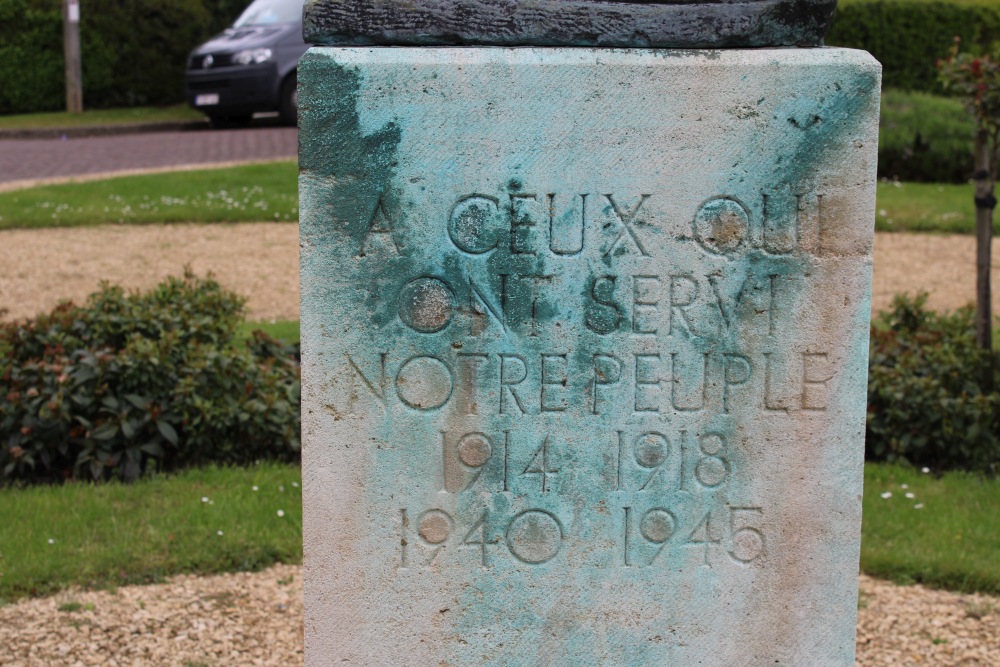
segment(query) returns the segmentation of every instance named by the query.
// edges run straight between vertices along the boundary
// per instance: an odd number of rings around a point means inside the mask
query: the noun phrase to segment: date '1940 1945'
[[[456,517],[442,509],[432,508],[418,514],[413,526],[409,510],[401,509],[399,514],[400,548],[399,569],[446,565],[445,558],[457,565],[475,565],[490,569],[499,559],[512,558],[526,565],[541,565],[558,559],[567,542],[589,550],[612,544],[610,540],[575,541],[567,534],[566,523],[554,512],[544,509],[528,509],[511,516],[495,516],[485,510],[468,518]],[[766,555],[762,508],[727,505],[719,510],[709,510],[697,518],[680,517],[673,508],[658,505],[644,508],[625,506],[619,509],[620,515],[606,525],[615,533],[615,553],[607,554],[618,567],[647,567],[667,560],[660,555],[667,549],[677,548],[700,566],[712,568],[723,558],[736,565],[747,565]]]

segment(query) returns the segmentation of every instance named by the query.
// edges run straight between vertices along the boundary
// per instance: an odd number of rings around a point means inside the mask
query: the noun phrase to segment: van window
[[[285,23],[292,23],[299,20],[302,15],[304,0],[255,0],[240,16],[233,25],[234,28],[269,25]]]

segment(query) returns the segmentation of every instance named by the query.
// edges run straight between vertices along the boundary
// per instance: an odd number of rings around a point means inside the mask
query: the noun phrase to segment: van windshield
[[[300,20],[302,15],[304,0],[254,0],[233,24],[233,28],[291,23]]]

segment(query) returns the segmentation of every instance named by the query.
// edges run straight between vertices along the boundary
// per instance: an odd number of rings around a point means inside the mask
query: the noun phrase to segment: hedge
[[[937,82],[936,61],[946,56],[957,35],[962,38],[963,48],[985,51],[1000,39],[1000,2],[992,0],[840,0],[832,27],[826,39],[826,44],[867,50],[883,64],[883,87],[936,92],[941,90]]]
[[[81,307],[65,304],[35,319],[0,324],[0,486],[79,479],[99,481],[115,478],[133,481],[146,472],[171,470],[210,463],[242,465],[261,460],[296,461],[299,455],[300,387],[297,347],[287,347],[257,331],[245,345],[233,337],[243,314],[243,300],[214,281],[187,274],[182,278],[171,278],[147,293],[129,292],[106,284]]]
[[[880,119],[878,172],[880,177],[904,181],[965,183],[970,178],[973,170],[972,145],[975,126],[973,120],[959,100],[917,92],[906,92],[892,89],[883,91]]]
[[[190,50],[232,21],[250,0],[84,0],[81,4],[81,49],[83,68],[84,105],[89,108],[170,104],[183,100],[183,73]],[[0,69],[0,114],[62,110],[65,104],[61,0],[0,0],[0,61],[6,65]]]
[[[92,108],[173,103],[182,100],[182,77],[187,55],[194,46],[232,22],[250,0],[85,0],[82,4],[81,27],[85,106]],[[984,51],[1000,38],[1000,3],[995,0],[840,0],[833,26],[826,40],[828,44],[868,50],[883,64],[883,87],[938,92],[935,61],[945,56],[957,34],[967,47]],[[0,114],[56,110],[64,107],[61,0],[0,0],[0,61],[7,65],[0,69]]]
[[[938,470],[960,469],[1000,474],[1000,353],[984,351],[976,346],[973,310],[970,305],[951,314],[939,314],[926,308],[926,293],[913,298],[898,295],[889,311],[880,314],[871,329],[866,444],[866,459],[872,461],[901,461]]]

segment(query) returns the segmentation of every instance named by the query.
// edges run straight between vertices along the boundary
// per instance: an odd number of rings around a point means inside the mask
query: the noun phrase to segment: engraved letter
[[[803,410],[826,411],[829,398],[827,391],[826,383],[834,377],[834,373],[829,368],[829,355],[825,353],[803,353],[803,372],[801,401]]]
[[[654,315],[657,311],[658,299],[651,298],[650,292],[659,286],[659,277],[654,275],[635,275],[633,279],[633,299],[632,332],[636,334],[643,334],[654,335],[658,332],[656,326],[646,322],[645,317]]]
[[[491,251],[499,245],[501,232],[496,223],[498,217],[499,199],[486,195],[472,194],[460,198],[453,207],[450,213],[447,227],[449,236],[456,247],[469,254],[480,255]]]
[[[385,404],[386,368],[387,353],[380,353],[380,370],[378,378],[378,387],[362,372],[350,355],[346,355],[350,367],[362,382],[375,397],[384,408]],[[351,405],[356,397],[356,396],[352,387],[351,398]]]
[[[568,382],[567,371],[567,354],[548,354],[542,353],[541,358],[540,407],[540,412],[561,412],[567,409],[565,397],[558,397],[558,403],[552,406],[548,400],[548,391],[556,391],[551,387],[566,387]],[[550,373],[558,375],[554,378],[550,377]],[[550,360],[556,366],[554,369],[550,364]],[[563,360],[560,365],[557,360]]]
[[[522,383],[527,377],[527,366],[525,360],[522,356],[514,354],[500,354],[500,414],[509,413],[505,409],[505,389],[510,395],[521,414],[527,413],[520,398],[516,393],[513,386]],[[520,365],[519,377],[512,377],[508,368],[508,361],[512,365]]]
[[[527,335],[532,336],[539,336],[538,323],[538,314],[539,288],[542,283],[552,284],[553,275],[525,275],[518,277],[532,280],[532,293],[530,317],[530,329]]]
[[[537,201],[537,194],[510,194],[510,235],[509,239],[511,255],[536,255],[534,251],[524,249],[530,247],[530,229],[524,229],[523,236],[518,228],[530,228],[536,226],[530,215],[519,210],[518,203],[524,200]]]
[[[616,285],[616,276],[608,276],[596,277],[591,286],[590,293],[593,303],[585,303],[585,324],[587,328],[601,335],[607,335],[617,330],[623,318],[621,307],[613,301],[613,295]]]
[[[479,367],[489,361],[489,355],[480,353],[458,353],[457,355],[462,372],[461,378],[463,393],[465,413],[469,415],[478,415],[477,388],[480,384]]]
[[[671,368],[672,380],[672,406],[677,411],[698,411],[705,408],[708,390],[707,373],[708,375],[709,356],[707,352],[702,355],[704,359],[703,366],[703,375],[701,381],[702,388],[701,405],[689,406],[681,406],[678,402],[678,396],[681,383],[681,378],[678,372],[678,359],[679,353],[672,353],[671,358],[672,370]]]
[[[454,376],[447,364],[437,357],[423,355],[412,357],[404,362],[397,371],[395,381],[397,395],[403,404],[415,410],[426,411],[438,409],[447,403],[454,391]]]
[[[788,412],[787,406],[773,400],[771,393],[772,383],[772,369],[771,358],[774,353],[764,353],[765,360],[764,383],[764,406],[766,411]]]
[[[386,211],[383,199],[384,194],[380,195],[368,225],[367,230],[359,251],[358,257],[362,257],[366,256],[369,250],[369,244],[373,239],[372,237],[377,234],[388,236],[388,240],[392,241],[392,248],[401,256],[402,247],[396,239],[392,221],[389,217]]]
[[[749,380],[751,376],[751,367],[750,360],[745,356],[738,354],[724,354],[724,381],[723,404],[723,412],[729,414],[729,399],[730,387],[740,386],[746,384]]]
[[[654,390],[645,387],[651,387],[659,391],[661,382],[655,365],[660,361],[660,354],[635,354],[635,387],[633,408],[635,412],[659,412],[659,404],[657,399],[648,399],[645,392]]]
[[[692,324],[686,309],[693,304],[698,295],[699,287],[694,278],[689,275],[670,275],[670,285],[669,289],[670,299],[669,337],[674,335],[675,314],[679,315],[689,335],[695,335],[692,328]]]
[[[600,414],[598,403],[600,398],[598,390],[599,386],[609,386],[620,382],[622,374],[623,365],[620,359],[610,354],[599,354],[593,356],[594,379],[593,386],[593,395],[592,414]]]
[[[580,194],[581,205],[580,224],[579,243],[577,249],[557,249],[557,245],[555,241],[557,235],[556,230],[555,201],[556,193],[548,193],[549,211],[549,244],[550,250],[553,254],[569,256],[576,255],[583,251],[585,238],[586,212],[586,202],[587,194]],[[563,220],[574,218],[572,208],[559,218]]]
[[[472,322],[471,331],[472,335],[478,335],[487,328],[489,315],[500,324],[503,331],[507,332],[506,321],[507,289],[507,282],[508,274],[499,274],[500,280],[500,303],[499,307],[492,304],[470,277],[469,281],[470,289],[470,312],[472,316]]]
[[[606,257],[610,256],[617,246],[627,233],[632,239],[638,249],[643,256],[650,256],[641,241],[633,225],[643,221],[637,220],[639,212],[646,200],[650,198],[651,194],[645,194],[641,195],[640,200],[632,210],[626,213],[621,210],[615,201],[612,194],[606,194],[605,197],[608,201],[621,225],[622,229],[605,254]]]
[[[724,322],[726,329],[730,328],[734,317],[742,303],[744,295],[751,283],[751,277],[746,277],[737,294],[733,301],[732,306],[727,309],[721,292],[719,288],[719,283],[717,275],[709,275],[708,279],[714,293],[719,310]]]

